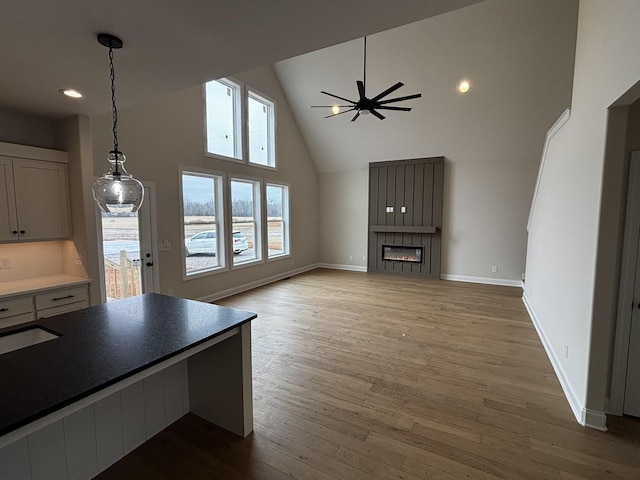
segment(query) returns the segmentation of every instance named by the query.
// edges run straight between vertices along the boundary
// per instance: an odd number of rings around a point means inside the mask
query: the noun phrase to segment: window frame
[[[245,140],[245,111],[246,107],[245,94],[245,87],[243,83],[229,77],[220,78],[203,83],[203,103],[204,107],[203,111],[204,119],[204,151],[206,157],[221,159],[237,163],[246,163]],[[209,131],[208,118],[207,95],[207,84],[217,82],[231,89],[233,93],[233,113],[234,117],[233,121],[234,137],[234,156],[228,156],[218,153],[209,151]]]
[[[224,172],[201,169],[188,166],[179,166],[179,178],[180,210],[181,225],[180,229],[182,264],[182,277],[183,281],[187,281],[200,278],[219,273],[228,271],[229,269],[227,258],[226,217],[225,199],[226,177]],[[183,179],[184,175],[208,178],[213,178],[215,202],[214,205],[215,209],[216,255],[218,265],[213,267],[198,270],[193,273],[188,273],[187,269],[186,254],[186,248],[185,243],[187,238],[184,219],[185,215],[184,208],[184,190]]]
[[[229,175],[228,181],[229,201],[228,207],[229,217],[229,232],[227,236],[229,244],[231,260],[228,267],[233,270],[259,264],[264,263],[264,256],[263,249],[264,241],[262,205],[263,187],[263,182],[261,179],[240,175]],[[232,251],[234,226],[233,217],[233,190],[232,186],[233,182],[246,183],[252,184],[254,236],[254,246],[255,258],[253,259],[236,263],[236,258]]]
[[[246,100],[246,133],[247,165],[260,168],[264,168],[270,170],[277,170],[277,164],[276,145],[277,141],[276,128],[276,121],[277,117],[276,113],[276,101],[249,86],[245,87],[246,92],[244,96]],[[267,118],[267,164],[253,162],[251,159],[251,132],[249,122],[249,100],[252,99],[259,102],[268,107]]]
[[[288,183],[280,182],[265,181],[264,190],[264,214],[265,236],[266,240],[265,242],[266,258],[268,262],[291,257],[290,232],[290,186]],[[269,251],[268,198],[268,191],[269,187],[275,187],[283,189],[282,198],[282,216],[283,230],[282,234],[283,248],[283,252],[271,255]]]

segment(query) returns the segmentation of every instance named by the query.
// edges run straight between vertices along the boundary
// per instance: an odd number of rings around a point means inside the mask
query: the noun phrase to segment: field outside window
[[[224,266],[224,236],[221,231],[220,222],[222,216],[219,198],[222,179],[218,176],[197,173],[183,172],[182,177],[184,239],[185,267],[185,272],[187,276],[218,269]]]
[[[233,249],[234,253],[233,264],[238,265],[249,263],[261,260],[260,215],[260,205],[258,200],[260,196],[260,182],[247,180],[231,179],[231,195],[232,203],[231,207],[232,221],[232,239],[234,243]]]
[[[267,236],[268,258],[272,258],[289,254],[289,215],[288,186],[282,185],[268,184],[266,188],[267,198]]]

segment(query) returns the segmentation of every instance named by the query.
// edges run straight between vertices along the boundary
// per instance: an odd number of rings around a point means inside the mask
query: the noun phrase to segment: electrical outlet
[[[11,261],[9,257],[2,257],[4,258],[0,258],[0,269],[10,269],[11,267]]]
[[[75,263],[76,265],[81,266],[83,265],[82,257],[83,256],[77,253],[74,255]]]
[[[349,257],[350,262],[351,261],[353,260],[353,256],[351,254]]]
[[[363,255],[362,259],[363,261],[367,261],[367,256],[365,255]]]
[[[497,273],[498,271],[498,266],[492,266],[491,269],[492,273]]]
[[[172,296],[174,295],[173,289],[168,289],[167,291],[167,295]]]
[[[158,244],[158,251],[166,251],[171,250],[171,243],[168,239],[164,239],[163,241]]]

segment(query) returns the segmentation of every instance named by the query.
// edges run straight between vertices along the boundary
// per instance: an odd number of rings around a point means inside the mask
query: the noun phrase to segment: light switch
[[[402,214],[406,213],[406,208],[407,207],[403,206],[401,208],[401,213],[404,213]]]

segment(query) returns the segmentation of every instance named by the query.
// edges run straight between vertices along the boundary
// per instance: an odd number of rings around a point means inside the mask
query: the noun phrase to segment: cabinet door
[[[67,165],[59,163],[20,159],[13,162],[16,203],[16,208],[21,240],[34,240],[64,238],[69,237],[69,210],[67,180]]]
[[[12,159],[0,156],[0,241],[18,240],[18,236],[15,201],[13,177]]]

